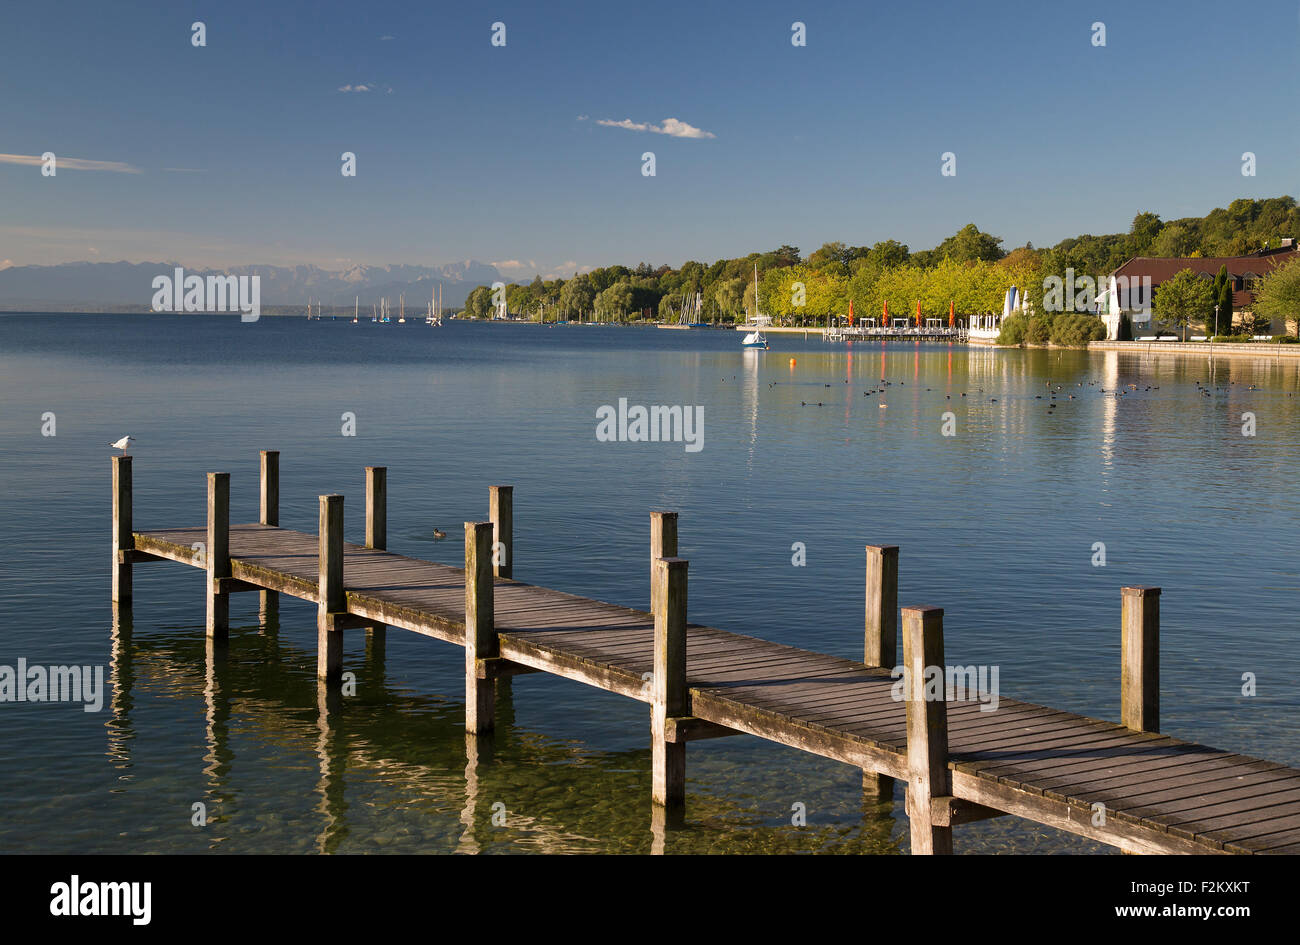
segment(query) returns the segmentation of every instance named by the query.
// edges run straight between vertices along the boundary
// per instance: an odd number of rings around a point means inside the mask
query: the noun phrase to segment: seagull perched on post
[[[122,438],[109,445],[113,448],[122,450],[124,456],[131,442],[134,438],[128,435]]]

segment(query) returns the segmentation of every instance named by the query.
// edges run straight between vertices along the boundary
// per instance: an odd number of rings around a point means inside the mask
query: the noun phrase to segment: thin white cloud
[[[65,157],[56,155],[55,170],[71,170],[104,171],[135,174],[142,173],[140,169],[123,162],[114,162]],[[10,154],[0,153],[0,163],[14,164],[28,166],[42,166],[45,162],[41,156]]]
[[[338,88],[339,92],[349,93],[354,92],[363,93],[372,91],[372,87],[364,84],[358,84],[356,85],[348,84]]]
[[[382,90],[386,94],[392,94],[393,90],[391,86],[383,85],[373,82],[368,83],[350,84],[338,87],[337,91],[343,93],[360,93],[377,92]]]
[[[384,35],[378,38],[382,41],[390,41],[395,39],[395,37],[390,35]]]
[[[93,255],[99,255],[100,252],[98,248],[92,246],[87,248],[88,252]]]
[[[635,122],[630,119],[617,120],[597,119],[596,123],[603,126],[621,128],[627,130],[660,134],[681,138],[700,139],[714,139],[716,135],[674,118],[668,118],[657,124],[650,122]],[[586,116],[580,116],[580,120]]]

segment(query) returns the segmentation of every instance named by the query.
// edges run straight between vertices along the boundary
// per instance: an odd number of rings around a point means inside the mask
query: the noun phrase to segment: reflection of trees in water
[[[783,793],[809,803],[809,826],[793,828],[789,811],[745,790],[726,793],[731,765],[696,749],[700,783],[691,782],[685,823],[666,822],[650,801],[650,744],[639,750],[599,751],[522,728],[515,721],[511,685],[499,686],[496,735],[482,738],[465,735],[462,701],[395,688],[384,680],[383,647],[370,647],[356,667],[356,695],[344,697],[317,684],[314,651],[281,637],[273,621],[263,633],[256,627],[232,628],[228,643],[209,643],[200,627],[131,633],[129,612],[114,621],[109,756],[119,768],[140,767],[130,758],[138,696],[202,702],[205,746],[195,768],[202,772],[210,848],[230,851],[275,848],[272,835],[258,840],[267,813],[262,798],[241,785],[266,780],[265,755],[275,755],[279,778],[296,769],[295,755],[312,755],[315,770],[314,849],[319,852],[382,850],[410,852],[898,852],[900,831],[891,808],[872,807],[850,821],[818,823],[819,808],[844,799],[824,796],[833,786],[812,756],[802,755],[808,776],[794,782],[783,776]],[[858,780],[857,769],[843,768],[847,785]],[[235,747],[252,738],[256,752]]]

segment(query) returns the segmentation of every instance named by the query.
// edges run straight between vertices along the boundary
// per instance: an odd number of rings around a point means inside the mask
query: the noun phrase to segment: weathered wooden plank
[[[1094,825],[1094,813],[1090,808],[1023,792],[1007,785],[954,769],[952,773],[954,795],[976,803],[1002,810],[1019,817],[1115,846],[1132,853],[1148,853],[1193,854],[1222,852],[1222,844],[1211,841],[1200,843],[1173,836],[1155,827],[1129,823],[1115,817],[1107,818],[1104,826]]]

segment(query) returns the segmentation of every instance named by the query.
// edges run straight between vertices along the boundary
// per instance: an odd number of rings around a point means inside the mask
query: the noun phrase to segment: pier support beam
[[[1128,586],[1122,589],[1122,724],[1131,729],[1148,732],[1159,732],[1159,653],[1160,587]]]
[[[466,702],[466,731],[472,733],[488,733],[495,728],[495,679],[484,661],[499,658],[499,644],[494,621],[494,582],[492,567],[493,526],[491,522],[465,522],[465,632]]]
[[[507,485],[490,486],[489,511],[489,519],[493,528],[493,566],[495,576],[509,579],[513,578],[513,486]]]
[[[866,545],[864,661],[865,665],[892,670],[897,664],[897,600],[899,547],[892,545]],[[892,777],[864,769],[862,781],[864,800],[875,802],[893,799],[895,781]]]
[[[386,550],[387,524],[387,467],[368,465],[365,469],[366,522],[365,547],[380,550]],[[368,624],[365,629],[368,654],[373,653],[382,659],[386,635],[386,624]]]
[[[366,530],[365,547],[375,549],[386,550],[387,520],[386,510],[387,490],[387,468],[379,466],[366,466],[365,470],[366,476]]]
[[[262,450],[260,454],[260,509],[259,522],[265,526],[279,527],[279,451]],[[278,629],[279,607],[279,592],[262,589],[259,594],[259,619],[262,626],[269,629],[274,625]]]
[[[120,604],[130,604],[132,600],[133,570],[130,553],[134,548],[132,513],[132,457],[123,455],[112,457],[112,602]]]
[[[669,808],[682,808],[685,801],[685,742],[669,742],[667,737],[668,719],[689,715],[686,669],[687,582],[688,562],[675,557],[661,557],[657,562],[657,577],[655,583],[654,628],[651,734],[652,750],[652,796],[654,803]]]
[[[222,589],[222,583],[232,575],[229,549],[230,475],[224,472],[208,473],[207,490],[206,583],[206,634],[212,638],[225,638],[229,627],[229,594]]]
[[[948,759],[943,631],[943,609],[931,607],[909,607],[902,610],[906,703],[907,762],[909,775],[907,791],[907,812],[910,824],[912,854],[952,854],[952,828],[936,822],[932,799],[952,795],[951,773],[947,766]],[[937,698],[926,698],[928,668],[938,668]]]
[[[650,608],[653,613],[658,601],[659,561],[663,558],[675,558],[678,553],[678,513],[669,511],[652,511],[650,515],[651,531],[650,556],[650,571],[651,579]]]
[[[344,496],[335,494],[319,496],[318,645],[317,676],[332,683],[341,677],[343,632],[336,617],[345,611],[346,603],[343,585],[343,556]]]

